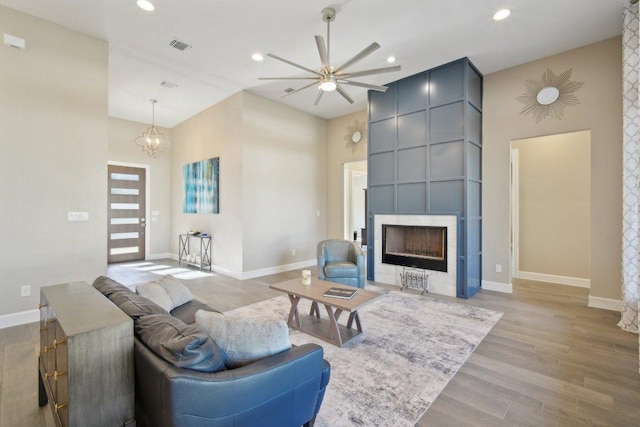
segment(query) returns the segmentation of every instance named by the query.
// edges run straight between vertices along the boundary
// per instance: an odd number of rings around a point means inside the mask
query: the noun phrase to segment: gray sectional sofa
[[[330,365],[323,358],[323,347],[313,344],[302,345],[264,358],[239,368],[227,369],[219,347],[211,338],[194,324],[196,310],[216,311],[200,301],[192,300],[168,312],[158,305],[107,277],[98,277],[92,285],[134,320],[135,336],[135,374],[136,420],[138,426],[166,427],[170,426],[247,427],[285,427],[312,426],[320,408],[330,375]]]

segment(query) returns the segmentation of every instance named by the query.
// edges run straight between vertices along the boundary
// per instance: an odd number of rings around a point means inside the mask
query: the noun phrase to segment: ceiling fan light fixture
[[[259,62],[264,60],[264,59],[263,55],[257,52],[253,54],[252,55],[251,57],[254,61]]]
[[[150,1],[146,0],[138,0],[137,3],[138,7],[139,7],[144,10],[147,11],[151,12],[155,10],[155,7]]]
[[[328,92],[336,90],[337,86],[337,83],[335,78],[329,77],[323,77],[321,80],[321,85],[320,83],[319,89],[324,90],[322,91]]]
[[[509,9],[501,9],[494,14],[493,19],[497,21],[503,20],[507,18],[510,14],[511,13]]]

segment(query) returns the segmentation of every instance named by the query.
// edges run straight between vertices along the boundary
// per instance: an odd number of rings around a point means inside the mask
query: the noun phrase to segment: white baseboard
[[[621,312],[622,304],[621,300],[618,300],[598,297],[594,297],[590,295],[588,299],[588,307],[603,309],[607,310]]]
[[[169,253],[160,253],[158,254],[150,254],[146,256],[146,260],[171,259],[173,259],[177,260],[177,255]]]
[[[18,325],[36,322],[40,320],[40,310],[34,309],[36,310],[31,310],[4,315],[0,316],[0,329],[2,329]]]
[[[212,271],[240,280],[244,280],[289,271],[307,267],[314,267],[318,261],[315,259],[295,263],[277,266],[244,272],[233,271],[220,266],[212,265]],[[162,256],[162,258],[170,258],[175,260],[179,260],[177,254],[168,254]]]
[[[481,287],[486,290],[507,293],[513,293],[513,287],[511,283],[494,282],[486,280],[482,280]]]
[[[579,278],[546,274],[542,273],[529,272],[523,271],[518,271],[516,277],[522,279],[546,282],[550,283],[566,285],[579,287],[586,288],[590,288],[590,279]]]
[[[317,260],[313,259],[296,263],[277,266],[256,270],[244,272],[242,274],[241,280],[249,279],[289,271],[307,267],[311,267],[317,265]]]

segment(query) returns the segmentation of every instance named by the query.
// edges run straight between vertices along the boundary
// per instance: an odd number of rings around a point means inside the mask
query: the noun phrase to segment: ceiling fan
[[[327,42],[326,46],[322,36],[316,35],[315,38],[322,66],[318,71],[314,70],[269,53],[268,56],[313,74],[312,76],[302,77],[263,77],[258,80],[313,80],[312,82],[298,89],[291,91],[280,97],[285,97],[317,85],[318,92],[313,104],[316,106],[325,92],[336,91],[352,105],[353,100],[341,85],[350,85],[385,92],[388,87],[352,81],[352,78],[396,71],[400,71],[401,66],[395,66],[352,72],[346,72],[347,68],[358,62],[380,48],[379,44],[374,42],[339,67],[333,67],[330,62],[330,23],[335,19],[336,11],[332,8],[328,7],[322,10],[322,20],[327,23]]]

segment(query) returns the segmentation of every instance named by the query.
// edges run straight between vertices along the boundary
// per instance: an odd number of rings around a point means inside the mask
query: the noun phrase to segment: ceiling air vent
[[[290,87],[290,88],[285,89],[283,90],[287,93],[290,93],[294,91],[296,89],[294,89]]]
[[[169,46],[170,46],[178,50],[183,51],[187,50],[188,49],[192,47],[188,44],[183,42],[176,39],[175,39],[170,42],[169,41]]]

